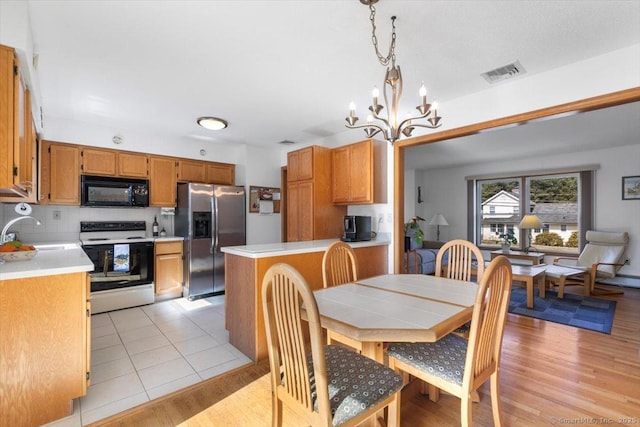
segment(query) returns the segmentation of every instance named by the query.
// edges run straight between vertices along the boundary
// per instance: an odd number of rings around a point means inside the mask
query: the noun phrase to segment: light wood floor
[[[607,297],[618,301],[611,335],[604,334],[509,314],[504,338],[501,368],[501,391],[504,419],[506,426],[577,425],[640,425],[640,289],[626,288],[623,296]],[[217,377],[92,425],[127,426],[269,426],[271,417],[268,365],[263,362]],[[459,400],[451,396],[443,395],[438,403],[430,402],[427,397],[418,393],[418,385],[413,383],[402,392],[402,425],[407,427],[438,426],[459,426]],[[488,394],[488,383],[480,389],[481,402],[473,405],[474,426],[492,426],[491,409]],[[285,407],[285,426],[308,425],[301,414],[297,414]],[[578,292],[579,288],[571,288],[568,292]]]

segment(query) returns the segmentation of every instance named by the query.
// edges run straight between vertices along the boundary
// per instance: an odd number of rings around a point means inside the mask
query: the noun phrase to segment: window
[[[519,250],[527,246],[532,246],[536,251],[566,254],[578,254],[584,243],[585,232],[592,227],[593,209],[592,205],[594,170],[544,174],[526,175],[504,178],[469,178],[469,207],[474,213],[470,219],[470,239],[484,249],[490,250],[499,247],[500,243],[499,235],[505,230],[513,230],[518,242],[511,247]],[[524,212],[535,214],[542,221],[542,228],[530,230],[520,230],[518,226]]]
[[[505,233],[505,226],[507,230],[512,229],[517,233],[515,229],[520,220],[520,216],[515,209],[519,206],[520,180],[508,179],[506,180],[491,180],[478,182],[478,188],[479,202],[477,207],[478,217],[478,236],[475,242],[481,242],[479,246],[500,246],[500,241],[499,235]]]

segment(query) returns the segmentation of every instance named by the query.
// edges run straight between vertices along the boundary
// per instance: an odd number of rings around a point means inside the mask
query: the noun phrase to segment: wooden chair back
[[[474,304],[467,350],[464,375],[462,388],[467,392],[475,390],[492,375],[497,372],[500,360],[502,343],[511,290],[512,278],[511,264],[505,256],[500,256],[492,260],[480,281]],[[492,383],[492,399],[494,393]]]
[[[355,252],[348,244],[341,241],[338,241],[331,244],[324,253],[322,264],[323,278],[323,284],[324,288],[352,282],[357,280],[357,262]]]
[[[481,279],[485,270],[484,259],[482,253],[479,248],[467,240],[457,239],[448,242],[443,245],[438,252],[436,259],[435,275],[441,277],[444,272],[445,277],[457,280],[467,281],[471,281],[474,274],[478,283]],[[443,270],[443,260],[446,253],[448,253],[448,261],[446,266]]]
[[[317,304],[312,292],[304,279],[297,270],[287,264],[279,263],[270,267],[266,273],[262,283],[262,296],[270,367],[273,401],[272,426],[282,425],[282,401],[291,406],[298,407],[310,413],[314,412],[313,391],[317,395],[319,420],[317,425],[330,426],[332,417],[329,401],[323,338]],[[315,390],[312,390],[307,356],[309,348],[305,344],[305,331],[307,324],[313,363]],[[303,306],[306,313],[307,322],[303,322],[301,315]]]

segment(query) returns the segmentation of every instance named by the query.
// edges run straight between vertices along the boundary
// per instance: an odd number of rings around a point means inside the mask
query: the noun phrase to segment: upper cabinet
[[[312,146],[287,153],[287,181],[297,181],[311,179],[314,177],[314,153],[319,151],[320,147]]]
[[[235,185],[235,165],[231,164],[211,162],[207,162],[206,167],[206,183],[212,184],[229,185]]]
[[[31,116],[30,95],[19,72],[19,64],[14,49],[0,45],[0,201],[27,201],[36,198],[35,173],[35,133]]]
[[[387,199],[386,182],[386,146],[385,142],[369,139],[360,142],[332,149],[332,165],[333,203],[348,205],[382,203],[386,203]]]
[[[223,163],[183,159],[178,159],[178,182],[193,182],[224,185],[235,185],[235,165]]]
[[[80,206],[80,155],[81,147],[69,144],[42,141],[40,153],[41,159],[41,167],[40,171],[41,185],[41,193],[39,202],[43,204]]]
[[[81,173],[87,175],[97,175],[123,177],[148,178],[148,156],[145,154],[133,153],[121,151],[91,147],[82,147],[81,154]]]
[[[117,161],[117,175],[123,177],[148,178],[149,174],[148,167],[148,155],[144,154],[128,152],[118,152]]]
[[[82,174],[91,175],[97,175],[116,176],[116,151],[112,150],[89,147],[83,147],[81,151],[81,170]]]
[[[175,207],[177,203],[177,162],[175,158],[157,156],[149,155],[150,187],[150,192],[149,205],[156,207]]]
[[[178,171],[177,178],[179,182],[192,182],[205,183],[206,179],[206,171],[205,162],[196,160],[192,160],[178,159]]]

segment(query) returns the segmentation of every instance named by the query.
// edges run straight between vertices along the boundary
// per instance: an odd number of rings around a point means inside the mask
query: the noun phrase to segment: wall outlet
[[[387,216],[387,221],[388,223],[392,223],[393,221],[393,215],[392,213],[388,213]]]
[[[624,261],[624,265],[630,265],[630,259],[627,259]]]
[[[53,213],[53,219],[56,220],[60,220],[61,218],[61,211],[57,210],[54,210]]]

